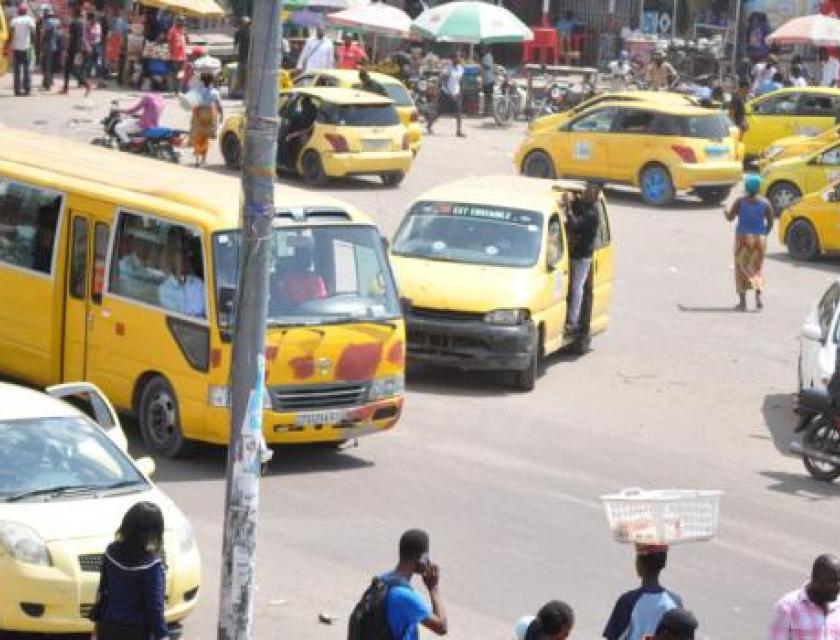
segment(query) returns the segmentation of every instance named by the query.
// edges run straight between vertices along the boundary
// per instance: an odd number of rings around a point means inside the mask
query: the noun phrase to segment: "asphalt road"
[[[765,312],[736,313],[731,251],[733,230],[717,209],[687,199],[664,211],[647,208],[634,193],[609,191],[617,273],[610,328],[584,357],[553,356],[534,393],[510,392],[503,377],[425,369],[410,373],[405,415],[393,432],[360,441],[358,447],[336,454],[296,448],[279,452],[262,486],[254,637],[302,640],[345,637],[346,616],[372,575],[394,564],[398,535],[414,525],[431,532],[433,561],[439,562],[453,640],[511,639],[514,621],[553,597],[567,600],[577,611],[576,638],[598,637],[618,593],[635,586],[632,548],[612,542],[598,496],[627,486],[724,489],[720,535],[712,542],[673,548],[663,582],[681,594],[701,622],[701,638],[740,640],[765,636],[774,600],[803,583],[815,554],[837,550],[840,486],[810,481],[798,460],[783,453],[793,425],[792,402],[800,323],[812,303],[838,271],[839,261],[793,264],[772,237],[769,247]],[[401,189],[383,189],[377,181],[359,180],[332,185],[328,190],[366,209],[390,236],[411,199],[432,185],[466,174],[506,173],[523,127],[501,130],[470,120],[465,140],[455,138],[452,122],[440,121]],[[209,448],[188,462],[158,460],[157,481],[192,518],[203,554],[204,578],[200,607],[187,623],[186,638],[207,639],[215,633],[225,462],[223,451]],[[89,105],[77,96],[11,98],[6,78],[0,90],[0,122],[86,139],[94,135],[111,95],[98,91]],[[332,626],[319,622],[320,612],[337,617]],[[143,453],[135,434],[133,451]]]

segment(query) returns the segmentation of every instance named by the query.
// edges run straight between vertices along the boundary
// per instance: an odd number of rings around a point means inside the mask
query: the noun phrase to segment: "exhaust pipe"
[[[827,453],[821,450],[806,446],[799,442],[794,442],[789,445],[789,450],[799,455],[819,461],[831,464],[840,467],[840,456]]]

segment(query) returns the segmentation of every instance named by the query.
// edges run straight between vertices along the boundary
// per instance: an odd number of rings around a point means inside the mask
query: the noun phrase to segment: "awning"
[[[197,17],[207,17],[224,16],[225,12],[220,5],[213,0],[139,0],[140,5],[155,7],[165,9],[174,14],[182,14]]]

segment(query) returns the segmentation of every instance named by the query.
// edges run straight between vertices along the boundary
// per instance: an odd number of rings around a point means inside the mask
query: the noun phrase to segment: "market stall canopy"
[[[473,44],[513,43],[533,40],[533,32],[514,14],[502,7],[479,1],[454,1],[428,9],[415,19],[412,25],[412,30],[422,36],[440,41]]]
[[[767,42],[786,45],[801,44],[810,44],[816,46],[840,46],[840,20],[827,16],[817,14],[796,18],[786,23],[766,37]]]
[[[165,9],[175,14],[183,14],[195,17],[220,17],[225,15],[225,12],[220,5],[213,0],[139,0],[140,5],[155,7]]]
[[[404,37],[408,37],[411,24],[411,17],[399,8],[379,2],[374,1],[367,4],[356,6],[327,16],[327,23],[334,25],[359,29],[369,33]]]
[[[282,8],[294,11],[307,9],[308,10],[318,9],[331,10],[341,10],[347,8],[349,5],[347,0],[284,0]]]

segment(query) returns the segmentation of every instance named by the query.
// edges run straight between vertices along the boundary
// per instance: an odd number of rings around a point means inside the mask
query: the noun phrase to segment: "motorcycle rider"
[[[165,108],[165,103],[161,95],[152,91],[142,97],[136,104],[129,108],[120,110],[121,114],[127,116],[135,116],[139,114],[139,117],[130,117],[123,120],[113,128],[122,148],[129,145],[131,136],[141,133],[146,130],[159,127],[160,118]]]

